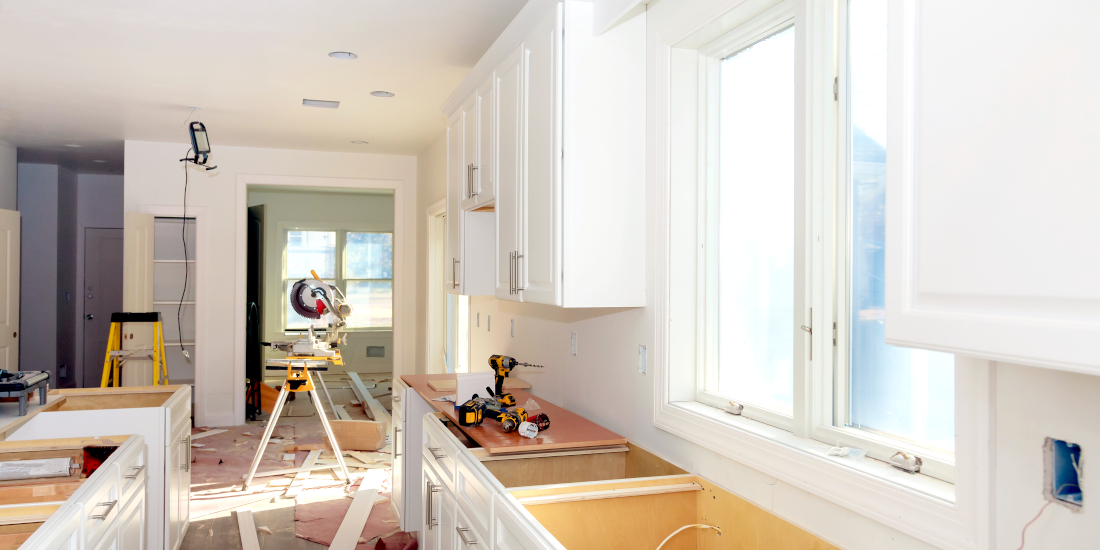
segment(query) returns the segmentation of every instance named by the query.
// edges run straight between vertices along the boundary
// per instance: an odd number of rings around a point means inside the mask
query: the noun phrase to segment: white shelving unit
[[[156,217],[155,221],[154,248],[154,310],[160,312],[164,328],[164,335],[170,384],[194,384],[195,374],[195,327],[196,281],[197,275],[195,218],[187,218],[187,237],[186,260],[182,236],[184,217]],[[185,275],[187,279],[186,295],[182,295]],[[191,357],[183,356],[182,349],[187,350]],[[180,320],[177,324],[177,309],[180,309]],[[180,308],[181,294],[184,299]],[[182,331],[182,348],[180,337]]]

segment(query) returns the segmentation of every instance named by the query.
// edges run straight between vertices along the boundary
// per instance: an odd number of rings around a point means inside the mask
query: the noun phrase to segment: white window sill
[[[859,460],[826,456],[827,444],[799,437],[790,432],[696,402],[667,402],[657,406],[654,419],[657,427],[791,485],[942,548],[974,549],[972,534],[956,505],[956,486],[930,476],[906,473],[877,460],[866,458]]]
[[[733,429],[740,430],[759,437],[765,438],[794,452],[804,453],[818,460],[855,471],[952,504],[955,500],[955,488],[953,484],[925,475],[907,473],[882,461],[867,457],[860,459],[830,456],[826,453],[832,446],[819,441],[799,437],[788,431],[754,420],[742,416],[734,415],[720,409],[698,402],[674,402],[670,405],[729,426]]]

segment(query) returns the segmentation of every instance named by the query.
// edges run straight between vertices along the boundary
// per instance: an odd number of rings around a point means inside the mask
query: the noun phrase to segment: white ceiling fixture
[[[395,94],[391,92],[385,91],[374,91],[369,94],[376,97],[394,97]]]
[[[108,161],[104,160],[102,160],[96,159],[98,160],[93,160],[93,162],[98,163],[105,163]]]
[[[357,59],[358,55],[351,52],[338,51],[327,54],[330,57],[340,59],[348,60],[352,60]]]
[[[367,141],[358,140],[354,140],[350,143],[364,145],[370,143]]]
[[[302,99],[302,105],[305,106],[322,108],[337,109],[340,105],[339,101],[320,100]]]
[[[0,140],[22,148],[60,148],[78,135],[85,151],[102,144],[134,140],[186,143],[186,125],[194,105],[202,107],[201,119],[216,135],[216,146],[364,152],[355,141],[370,127],[372,153],[416,155],[445,129],[446,121],[438,109],[526,2],[522,0],[420,0],[411,3],[388,0],[327,0],[302,9],[287,0],[189,0],[187,12],[203,14],[199,19],[181,16],[175,3],[138,0],[100,0],[93,3],[64,0],[3,0],[0,24]],[[327,116],[300,108],[302,98],[341,97],[342,105]],[[362,93],[383,86],[402,95],[401,101],[372,101]],[[336,50],[357,53],[356,63],[339,63],[326,55]],[[201,58],[201,72],[185,70]]]
[[[79,148],[83,146],[79,144],[78,144],[65,144],[66,147],[75,148]]]

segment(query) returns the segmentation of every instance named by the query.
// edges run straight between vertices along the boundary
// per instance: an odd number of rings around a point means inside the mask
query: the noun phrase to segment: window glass
[[[335,253],[336,231],[301,231],[293,230],[288,232],[286,254],[286,277],[298,279],[312,277],[310,270],[315,270],[320,278],[324,279],[336,277],[336,260]]]
[[[392,279],[393,247],[393,233],[382,233],[348,232],[345,252],[347,264],[347,272],[346,277],[350,279]]]
[[[344,293],[354,309],[352,316],[348,320],[348,328],[375,328],[392,327],[393,286],[392,280],[378,281],[349,280]]]
[[[930,447],[951,452],[954,448],[954,355],[896,347],[884,343],[885,220],[887,33],[886,0],[850,0],[849,5],[849,78],[851,219],[849,312],[850,316],[850,425],[884,433]]]
[[[786,28],[721,61],[720,72],[720,173],[718,237],[719,358],[718,393],[734,399],[788,415],[792,414],[793,375],[794,263],[794,27]]]

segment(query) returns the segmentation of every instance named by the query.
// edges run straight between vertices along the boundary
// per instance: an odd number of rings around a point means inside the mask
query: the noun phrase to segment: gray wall
[[[18,179],[17,152],[15,147],[0,141],[0,209],[11,210],[17,210],[17,183]]]
[[[124,177],[119,175],[79,174],[76,179],[77,195],[77,206],[75,234],[76,243],[75,268],[76,291],[73,296],[74,302],[74,321],[75,344],[74,371],[78,375],[73,379],[79,382],[83,379],[84,340],[83,327],[84,308],[83,289],[84,284],[85,228],[123,228],[123,197]],[[122,265],[118,269],[118,278],[122,279]]]
[[[57,276],[56,301],[57,347],[58,387],[65,387],[73,385],[71,381],[76,380],[74,371],[76,352],[75,333],[76,329],[75,314],[78,291],[76,275],[77,233],[77,174],[61,166],[58,170],[57,191],[57,261],[56,268]]]
[[[34,164],[18,164],[18,208],[22,216],[20,279],[20,370],[47,370],[56,377],[57,355],[58,223],[58,191],[59,169],[58,165]]]

